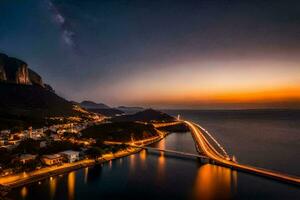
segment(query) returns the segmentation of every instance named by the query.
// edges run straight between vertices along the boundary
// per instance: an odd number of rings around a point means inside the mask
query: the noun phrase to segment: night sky
[[[253,0],[249,1],[227,0],[214,1],[156,0],[117,0],[96,1],[90,0],[0,0],[0,52],[22,59],[28,63],[30,67],[41,75],[45,81],[54,87],[58,94],[70,100],[81,101],[87,99],[114,105],[129,105],[150,106],[160,108],[254,108],[300,108],[300,1]]]

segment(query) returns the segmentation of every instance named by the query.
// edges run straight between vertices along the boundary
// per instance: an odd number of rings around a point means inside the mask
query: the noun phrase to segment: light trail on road
[[[286,182],[295,184],[299,186],[300,184],[300,178],[288,175],[278,172],[276,172],[260,168],[254,167],[247,165],[239,164],[230,160],[228,160],[222,156],[221,156],[217,153],[215,151],[211,146],[203,134],[199,129],[198,125],[188,121],[184,121],[185,125],[186,123],[190,129],[194,139],[199,148],[203,151],[204,154],[217,164],[234,169],[266,177]]]

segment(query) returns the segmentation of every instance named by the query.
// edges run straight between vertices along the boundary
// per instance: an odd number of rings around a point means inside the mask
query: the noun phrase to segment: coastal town
[[[0,184],[2,187],[0,190],[2,196],[8,193],[9,189],[35,182],[40,181],[48,177],[52,177],[82,168],[109,161],[141,151],[143,146],[156,142],[164,138],[170,130],[164,130],[160,129],[165,122],[174,120],[176,119],[158,111],[147,109],[136,114],[113,118],[104,116],[99,114],[91,113],[91,117],[72,121],[57,117],[54,119],[63,122],[68,121],[68,123],[54,124],[40,128],[29,127],[24,130],[0,130],[1,142],[0,151]],[[171,122],[168,124],[176,128],[177,122]],[[146,117],[151,116],[148,120],[142,117]],[[116,119],[125,121],[117,121]]]
[[[20,165],[26,166],[35,164],[37,169],[38,169],[44,166],[58,165],[64,162],[72,163],[83,158],[82,151],[88,146],[94,142],[96,142],[90,139],[80,139],[81,131],[89,127],[100,123],[104,121],[105,117],[98,115],[94,115],[94,117],[89,120],[85,120],[82,122],[75,122],[59,124],[55,124],[50,126],[45,126],[41,128],[35,128],[29,127],[25,130],[21,130],[17,131],[8,129],[0,131],[0,148],[1,152],[14,152],[10,157],[10,162],[7,167],[3,162],[0,166],[0,176],[7,176],[19,172]],[[45,149],[55,143],[64,143],[64,142],[76,144],[82,146],[81,151],[74,151],[70,149],[52,154],[41,155],[37,154],[31,154],[30,152],[26,152],[26,148],[17,150],[21,146],[30,144],[35,146],[40,149]],[[37,160],[41,161],[37,165]],[[30,170],[25,167],[24,170]]]

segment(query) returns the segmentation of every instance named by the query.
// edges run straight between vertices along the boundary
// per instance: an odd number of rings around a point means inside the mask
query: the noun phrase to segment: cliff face
[[[2,82],[19,84],[32,85],[37,85],[43,87],[44,87],[44,84],[41,77],[35,72],[28,68],[28,65],[23,61],[16,58],[8,57],[7,55],[3,54],[0,53],[0,81]]]
[[[3,65],[2,66],[0,62],[0,81],[6,81],[7,80],[5,71]]]

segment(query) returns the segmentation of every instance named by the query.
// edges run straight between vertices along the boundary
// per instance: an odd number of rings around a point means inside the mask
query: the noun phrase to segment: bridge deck
[[[206,156],[196,154],[183,152],[172,150],[161,149],[152,147],[144,146],[129,145],[129,146],[137,148],[141,148],[143,149],[156,151],[168,153],[175,154],[183,156],[193,157],[197,158],[208,159],[210,159]]]
[[[248,165],[241,164],[225,159],[217,154],[211,147],[205,137],[199,129],[200,126],[196,124],[186,121],[184,122],[189,126],[194,139],[199,148],[203,151],[205,155],[206,155],[217,164],[234,169],[262,176],[280,181],[286,182],[298,185],[299,187],[300,183],[300,178],[294,176],[288,175],[278,172],[271,171],[266,169],[259,168]]]

